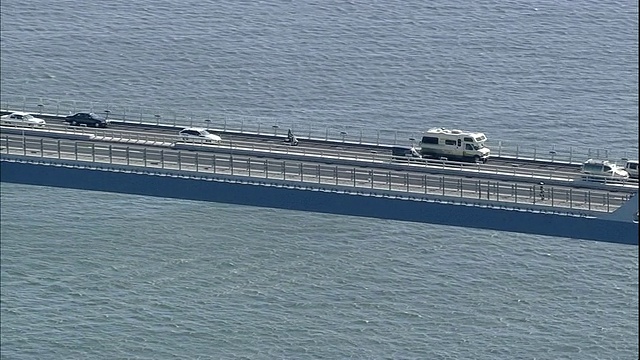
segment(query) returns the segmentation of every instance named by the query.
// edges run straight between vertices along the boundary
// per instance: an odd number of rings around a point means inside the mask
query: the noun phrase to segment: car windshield
[[[474,149],[477,150],[481,149],[485,147],[483,144],[474,144]]]
[[[201,130],[200,133],[201,137],[202,136],[210,135],[210,133],[206,130]]]
[[[33,116],[29,114],[25,114],[24,116],[23,114],[23,119],[27,120],[31,120],[35,118]]]

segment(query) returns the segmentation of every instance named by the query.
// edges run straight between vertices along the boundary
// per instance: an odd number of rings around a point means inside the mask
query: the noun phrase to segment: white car
[[[208,131],[207,129],[201,128],[196,128],[192,127],[190,128],[185,128],[179,132],[180,137],[185,141],[190,141],[199,140],[205,142],[218,144],[222,140],[221,137]]]
[[[45,126],[46,124],[45,120],[35,117],[29,113],[21,112],[16,112],[1,116],[0,119],[3,124],[27,125],[30,126]]]
[[[629,177],[628,172],[614,163],[604,160],[589,159],[582,165],[581,170],[583,179],[589,181],[626,181]]]

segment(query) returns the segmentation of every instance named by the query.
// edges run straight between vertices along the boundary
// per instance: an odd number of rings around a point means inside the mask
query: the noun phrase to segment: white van
[[[625,164],[625,169],[629,175],[629,177],[633,178],[638,179],[639,161],[637,160],[627,160]]]
[[[450,160],[458,159],[463,160],[469,160],[477,162],[487,162],[491,151],[484,144],[487,139],[483,133],[458,130],[455,129],[451,130],[443,128],[432,128],[424,133],[419,145],[420,149],[420,154],[425,157],[446,158]]]
[[[629,179],[629,174],[621,167],[606,160],[602,160],[588,159],[582,166],[581,171],[583,175],[583,179],[591,181],[608,181],[612,180],[617,181],[623,181]]]

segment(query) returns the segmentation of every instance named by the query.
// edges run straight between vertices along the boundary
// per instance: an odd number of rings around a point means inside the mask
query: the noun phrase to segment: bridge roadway
[[[219,146],[200,146],[196,144],[174,143],[178,138],[176,129],[159,126],[127,125],[115,123],[107,129],[100,129],[68,126],[58,117],[50,118],[48,125],[43,129],[34,130],[30,128],[10,127],[2,126],[2,135],[15,134],[48,136],[62,138],[74,137],[87,140],[89,135],[93,135],[93,140],[112,141],[141,142],[149,146],[167,147],[172,146],[186,150],[243,153],[237,149],[244,148],[244,154],[260,157],[306,158],[302,160],[314,162],[336,163],[359,166],[366,162],[369,168],[401,170],[446,174],[462,174],[468,178],[477,178],[481,177],[518,182],[538,183],[542,181],[550,185],[570,185],[577,188],[609,188],[626,192],[637,192],[637,181],[632,181],[623,186],[619,183],[607,184],[579,181],[573,181],[580,178],[576,165],[558,163],[548,164],[517,160],[519,166],[501,166],[494,163],[505,160],[499,159],[488,164],[477,164],[435,160],[428,160],[408,158],[393,162],[388,149],[382,146],[377,147],[321,141],[302,141],[299,146],[291,147],[281,136],[227,133],[223,134],[223,143]],[[570,171],[557,170],[563,168]],[[353,158],[358,161],[348,161]]]
[[[363,154],[370,154],[391,155],[391,146],[362,144],[346,141],[329,141],[306,139],[297,134],[300,141],[298,146],[319,151],[336,151],[359,152]],[[524,169],[533,171],[539,169],[550,171],[570,172],[579,175],[580,164],[557,161],[553,162],[545,161],[534,161],[504,156],[499,158],[493,150],[493,155],[490,159],[490,164],[502,166],[518,167]],[[212,131],[222,136],[224,142],[231,141],[252,142],[261,143],[265,146],[281,145],[284,139],[286,130],[274,129],[273,135],[267,135],[264,131],[260,134],[242,133],[211,128]],[[109,128],[115,131],[129,131],[136,132],[143,136],[176,136],[181,127],[175,127],[171,125],[150,125],[112,120]],[[39,117],[46,119],[47,123],[60,126],[66,126],[63,116],[37,115]],[[419,163],[420,159],[410,159],[415,163]],[[409,140],[405,146],[410,146]],[[7,114],[4,110],[1,114]],[[457,162],[451,162],[459,166]]]

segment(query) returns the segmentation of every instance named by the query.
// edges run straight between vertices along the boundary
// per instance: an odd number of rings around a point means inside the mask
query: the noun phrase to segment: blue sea
[[[5,359],[638,359],[638,247],[444,226],[1,183],[0,188],[0,358]],[[638,154],[638,3],[629,1],[561,0],[396,1],[282,0],[244,1],[141,0],[137,1],[0,1],[0,97],[18,95],[188,112],[197,111],[273,118],[302,127],[320,124],[333,127],[419,131],[436,125],[482,131],[490,138],[515,143],[600,148]]]

